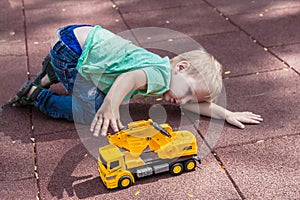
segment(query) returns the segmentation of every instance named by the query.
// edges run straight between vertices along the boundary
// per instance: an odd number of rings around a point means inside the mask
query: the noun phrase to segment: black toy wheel
[[[123,189],[127,188],[132,185],[132,180],[130,176],[124,176],[120,178],[118,182],[118,184],[119,188]]]
[[[172,165],[170,169],[170,173],[173,175],[180,175],[183,171],[183,165],[180,163],[176,163]]]
[[[196,165],[196,163],[194,159],[189,159],[191,160],[188,160],[184,162],[184,170],[187,172],[193,171],[195,169]]]

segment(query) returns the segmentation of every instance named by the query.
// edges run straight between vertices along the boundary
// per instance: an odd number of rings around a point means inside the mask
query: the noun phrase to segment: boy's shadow
[[[114,189],[107,189],[103,183],[102,182],[99,176],[94,178],[74,185],[74,190],[76,194],[76,196],[80,199],[84,199],[94,197],[101,194],[106,193],[114,193],[123,190],[118,188]],[[167,172],[159,174],[136,179],[134,185],[152,183],[163,179],[172,178],[171,174]]]
[[[50,192],[53,197],[57,197],[59,199],[63,198],[63,194],[64,190],[66,191],[69,197],[74,196],[73,183],[78,180],[87,179],[92,177],[92,175],[88,175],[79,177],[72,176],[72,172],[73,173],[75,169],[84,158],[83,156],[77,156],[80,155],[85,155],[80,152],[86,152],[85,146],[81,143],[72,148],[67,152],[64,155],[60,161],[55,168],[47,186],[48,191]]]
[[[95,138],[89,131],[89,126],[85,125],[77,125],[77,133],[81,140],[81,142],[67,151],[63,156],[53,171],[47,186],[47,190],[51,193],[52,196],[59,199],[63,198],[64,191],[68,192],[67,193],[68,197],[74,196],[74,182],[89,179],[95,175],[96,173],[99,178],[97,171],[97,163],[96,159],[98,154],[99,147],[109,144],[106,140],[100,140],[99,138]],[[101,181],[98,177],[98,181],[93,182],[92,188],[87,188],[83,189],[83,193],[84,191],[93,189],[98,191],[97,192],[99,195],[102,191],[98,189],[104,187],[101,185]],[[80,172],[80,174],[87,174],[83,176],[74,176],[73,174],[75,170]],[[86,161],[87,164],[79,166],[81,162],[85,162],[84,159],[90,159]],[[88,155],[87,157],[82,155]]]

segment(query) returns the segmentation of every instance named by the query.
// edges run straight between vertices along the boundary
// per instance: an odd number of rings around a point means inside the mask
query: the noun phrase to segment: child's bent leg
[[[34,105],[39,108],[42,112],[49,116],[53,118],[63,118],[68,120],[71,121],[73,120],[72,107],[72,96],[60,96],[57,94],[51,91],[44,89],[43,89],[34,101]]]
[[[96,112],[101,105],[106,95],[92,85],[87,81],[83,80],[80,76],[76,78],[81,80],[85,84],[76,84],[73,95],[64,96],[60,96],[54,92],[44,89],[40,93],[34,101],[34,105],[40,109],[44,113],[49,116],[53,118],[61,118],[66,119],[70,121],[74,121],[81,124],[90,124],[93,119]]]
[[[51,59],[49,53],[44,59],[42,63],[42,70],[38,73],[33,81],[33,82],[35,85],[39,85],[44,88],[49,88],[50,86],[51,85],[59,82],[59,80],[55,72],[51,63]]]

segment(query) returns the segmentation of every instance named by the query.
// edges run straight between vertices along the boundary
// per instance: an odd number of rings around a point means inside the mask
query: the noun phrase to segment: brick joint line
[[[30,139],[32,143],[34,158],[34,167],[33,171],[36,182],[37,191],[36,192],[36,198],[37,200],[41,199],[40,192],[40,182],[38,173],[37,160],[37,150],[35,138],[33,122],[32,117],[32,108],[31,106],[29,113],[30,124],[31,128]],[[25,9],[25,4],[24,0],[22,0],[22,5],[23,23],[24,28],[25,46],[25,51],[27,70],[27,79],[30,80],[30,73],[28,47],[28,46],[27,25]]]
[[[219,165],[221,169],[222,169],[233,186],[240,197],[242,200],[246,199],[244,195],[228,171],[220,158],[209,144],[192,119],[183,113],[190,122],[193,123],[193,126],[196,131],[199,135],[203,141],[205,145],[206,145],[210,152],[213,156]]]
[[[129,25],[126,21],[123,15],[123,14],[120,10],[120,9],[118,5],[114,0],[109,0],[113,3],[112,4],[116,6],[115,9],[117,11],[125,25],[128,30],[129,31],[130,31],[132,35],[135,39],[140,47],[142,47],[142,46],[135,34],[131,31],[131,29]]]
[[[300,75],[300,71],[299,73],[295,68],[290,65],[276,54],[272,51],[266,46],[262,44],[263,43],[259,41],[249,33],[237,24],[234,22],[227,16],[223,13],[217,8],[209,2],[206,0],[201,0],[204,2],[208,5],[214,10],[219,13],[220,17],[221,16],[227,21],[236,27],[242,32],[246,34],[253,42],[257,44],[261,47],[267,52],[268,52],[274,57],[284,64],[286,66],[291,69],[296,73],[299,75]]]
[[[300,136],[300,132],[298,133],[296,133],[287,135],[287,134],[271,137],[266,138],[262,139],[259,139],[246,142],[234,144],[229,145],[225,146],[222,146],[215,148],[215,150],[220,149],[224,149],[230,147],[238,147],[246,145],[250,145],[255,144],[261,142],[270,141],[276,139],[284,139],[297,136]]]
[[[243,193],[238,186],[226,168],[224,164],[221,159],[208,143],[203,135],[197,127],[195,124],[194,127],[201,138],[204,142],[205,144],[208,148],[211,153],[221,168],[222,170],[226,175],[237,192],[238,194],[243,200],[246,199],[246,198]]]

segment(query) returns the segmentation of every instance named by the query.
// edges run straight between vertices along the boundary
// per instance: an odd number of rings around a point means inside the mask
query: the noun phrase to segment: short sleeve
[[[160,95],[169,90],[170,74],[169,70],[170,71],[169,67],[163,66],[152,66],[154,67],[149,67],[142,69],[145,73],[147,77],[147,90],[145,91],[141,91],[140,94],[145,95]]]

